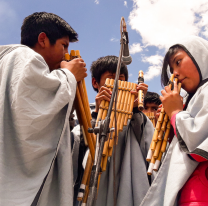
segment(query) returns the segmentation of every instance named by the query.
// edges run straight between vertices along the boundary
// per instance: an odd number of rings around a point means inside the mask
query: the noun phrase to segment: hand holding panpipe
[[[166,149],[166,147],[168,139],[170,133],[171,125],[168,115],[165,112],[164,108],[162,106],[161,112],[159,116],[155,130],[153,136],[149,151],[148,152],[146,160],[149,162],[150,162],[147,174],[150,175],[151,175],[153,170],[156,171],[158,171],[162,156]],[[174,75],[171,75],[169,87],[170,89],[172,88],[172,84],[174,77]],[[181,85],[181,83],[179,83],[178,86],[178,93],[180,93]],[[177,79],[174,80],[177,82]]]
[[[88,128],[91,128],[91,118],[92,120],[91,113],[88,99],[85,81],[84,79],[78,82],[77,81],[77,86],[75,100],[74,104],[75,108],[77,114],[81,129],[82,129],[85,145],[88,145],[93,160],[94,160],[95,148],[95,138],[93,134],[88,133]],[[70,54],[66,53],[65,55],[65,59],[66,61],[70,61],[76,58],[81,58],[79,50],[71,50],[71,52]]]

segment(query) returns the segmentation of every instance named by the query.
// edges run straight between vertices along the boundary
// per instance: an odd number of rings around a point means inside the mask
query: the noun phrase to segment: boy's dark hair
[[[78,41],[78,35],[68,23],[60,17],[52,13],[42,12],[35,12],[24,19],[21,29],[21,44],[25,45],[29,47],[34,47],[37,42],[38,38],[38,36],[42,31],[46,34],[49,39],[50,42],[53,46],[56,42],[56,40],[66,36],[68,36],[70,42],[74,42]]]
[[[99,85],[101,77],[101,75],[107,71],[108,71],[113,74],[114,73],[116,73],[117,65],[118,61],[118,57],[117,56],[109,55],[107,56],[98,58],[97,60],[92,62],[90,70],[92,79],[94,77]],[[122,62],[121,65],[120,74],[124,74],[125,76],[125,81],[128,81],[128,70],[126,65]],[[98,91],[99,90],[93,87],[93,88],[97,93]]]
[[[161,103],[161,101],[159,97],[161,97],[156,93],[154,92],[150,92],[148,91],[145,96],[144,101],[144,105],[146,105],[148,103],[154,103],[158,105],[162,104]]]
[[[161,77],[161,83],[162,87],[167,86],[167,85],[169,81],[169,79],[167,71],[168,65],[170,65],[170,61],[171,57],[175,54],[180,50],[184,50],[185,49],[181,46],[179,45],[175,45],[171,47],[170,47],[167,53],[166,54],[164,59],[163,62]],[[171,67],[170,70],[171,72]]]

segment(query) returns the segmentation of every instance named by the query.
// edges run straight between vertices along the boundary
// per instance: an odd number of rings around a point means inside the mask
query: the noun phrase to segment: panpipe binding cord
[[[148,175],[150,175],[152,174],[152,170],[157,171],[158,171],[161,161],[162,156],[166,149],[166,147],[170,131],[171,125],[168,116],[165,112],[164,108],[162,108],[161,111],[160,115],[158,119],[157,123],[153,136],[149,151],[148,152],[146,160],[149,161],[151,160],[148,170]],[[172,74],[169,82],[173,82],[174,76]],[[179,82],[178,87],[178,92],[180,93],[181,84]],[[170,83],[169,86],[170,89],[172,87],[172,83]],[[177,84],[177,78],[175,81],[176,81]]]

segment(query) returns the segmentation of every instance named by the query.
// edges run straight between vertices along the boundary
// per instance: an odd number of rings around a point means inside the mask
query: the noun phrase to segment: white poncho
[[[190,55],[198,70],[200,77],[200,83],[197,90],[191,99],[186,110],[181,112],[176,115],[176,125],[177,137],[175,136],[171,144],[166,156],[160,169],[152,185],[144,199],[141,205],[146,206],[154,205],[163,206],[177,205],[177,195],[179,191],[183,186],[197,166],[197,162],[190,159],[187,154],[197,154],[208,160],[208,89],[208,42],[200,37],[194,37],[192,36],[179,43],[184,47],[186,52]]]
[[[48,205],[53,206],[68,206],[73,204],[73,176],[72,165],[71,144],[68,118],[70,113],[75,95],[76,87],[76,80],[72,73],[65,69],[55,70],[50,72],[48,66],[42,56],[25,46],[21,45],[10,45],[6,46],[0,46],[0,112],[0,205],[5,206],[20,206],[39,205],[44,206]]]

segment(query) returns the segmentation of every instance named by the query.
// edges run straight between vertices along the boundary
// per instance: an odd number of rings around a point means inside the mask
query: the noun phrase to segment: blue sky
[[[88,74],[86,81],[89,101],[93,102],[96,95],[91,86],[91,79],[89,71],[91,63],[99,57],[109,55],[119,55],[120,43],[120,20],[123,15],[127,23],[127,28],[129,35],[129,42],[130,50],[133,61],[128,67],[129,73],[129,82],[136,82],[139,70],[143,70],[145,74],[145,81],[149,86],[149,91],[160,93],[161,88],[160,83],[160,76],[162,60],[166,50],[173,43],[177,42],[178,39],[190,35],[198,35],[208,40],[208,0],[129,0],[125,1],[121,0],[32,0],[0,0],[0,45],[9,44],[16,44],[20,42],[20,29],[24,18],[34,12],[44,11],[55,13],[64,19],[76,30],[79,35],[79,42],[70,44],[69,50],[73,49],[80,50],[81,55],[87,64]]]

